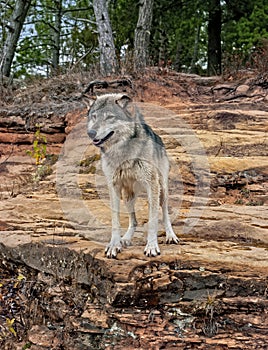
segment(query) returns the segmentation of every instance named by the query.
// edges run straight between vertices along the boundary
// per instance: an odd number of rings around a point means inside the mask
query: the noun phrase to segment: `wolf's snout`
[[[92,139],[94,139],[96,137],[97,133],[94,129],[92,129],[88,131],[88,136]]]

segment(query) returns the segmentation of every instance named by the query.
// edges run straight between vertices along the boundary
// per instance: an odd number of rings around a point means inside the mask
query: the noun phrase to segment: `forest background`
[[[177,71],[205,75],[215,75],[245,68],[267,71],[268,43],[268,0],[187,0],[144,0],[140,1],[126,0],[49,0],[0,0],[0,73],[1,83],[18,78],[26,79],[40,77],[47,77],[72,71],[97,71],[106,76],[115,73],[128,73],[134,70],[141,71],[147,66],[155,66],[168,67]]]

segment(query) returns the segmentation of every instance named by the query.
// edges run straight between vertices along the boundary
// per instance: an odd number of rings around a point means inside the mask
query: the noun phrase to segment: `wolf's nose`
[[[94,139],[96,136],[97,132],[93,129],[92,129],[88,131],[88,136],[92,139]]]

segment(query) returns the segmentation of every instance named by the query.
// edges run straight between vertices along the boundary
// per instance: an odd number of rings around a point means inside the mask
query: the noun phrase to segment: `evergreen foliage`
[[[72,70],[89,70],[95,68],[100,56],[99,49],[97,27],[91,0],[32,0],[16,48],[11,68],[11,77],[48,76]],[[150,32],[149,53],[149,65],[167,66],[178,71],[206,74],[209,52],[213,54],[213,48],[210,43],[208,24],[211,13],[212,0],[154,0],[153,7],[153,18]],[[254,66],[256,51],[266,54],[268,50],[262,50],[267,45],[268,35],[268,0],[226,0],[220,2],[221,20],[221,31],[216,39],[220,40],[223,69],[231,66],[237,68]],[[139,2],[132,0],[111,0],[107,3],[109,7],[109,13],[117,59],[122,68],[127,61],[131,63],[135,51],[134,44],[134,39],[139,12]],[[12,15],[16,4],[16,0],[2,0],[0,4],[1,17],[0,24],[0,74],[7,70],[3,69],[5,54],[5,50],[9,34],[13,30]]]

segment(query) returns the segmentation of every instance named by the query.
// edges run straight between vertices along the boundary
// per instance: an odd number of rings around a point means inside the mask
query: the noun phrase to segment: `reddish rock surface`
[[[268,159],[267,134],[268,126],[267,89],[259,87],[257,77],[245,77],[242,82],[225,82],[218,78],[209,78],[164,72],[152,74],[135,81],[135,91],[124,87],[139,103],[147,121],[163,138],[171,161],[170,182],[170,210],[174,228],[181,241],[180,246],[164,244],[164,231],[159,232],[161,255],[156,258],[146,258],[143,254],[147,216],[147,203],[141,198],[137,207],[139,226],[132,246],[124,250],[115,261],[104,257],[104,248],[110,234],[110,213],[107,190],[99,169],[99,157],[95,148],[89,145],[85,129],[86,106],[76,97],[81,86],[58,79],[16,94],[13,102],[0,108],[0,140],[1,144],[0,187],[1,320],[0,341],[3,349],[21,349],[28,344],[33,349],[266,349],[268,340],[267,305],[268,249],[267,191],[268,187]],[[50,155],[38,168],[30,156],[25,155],[25,151],[31,149],[36,124],[41,125],[41,131],[48,140],[48,153],[61,153],[59,160]],[[122,226],[127,226],[127,216],[122,214]],[[87,83],[79,76],[72,80]],[[29,104],[31,98],[35,98],[35,104]]]

